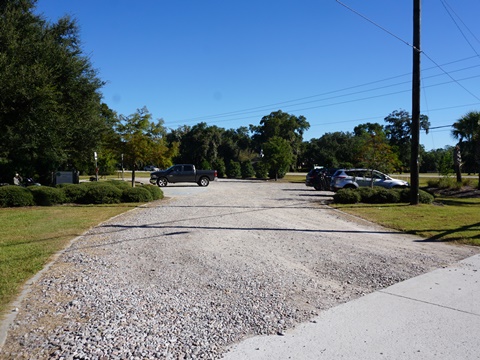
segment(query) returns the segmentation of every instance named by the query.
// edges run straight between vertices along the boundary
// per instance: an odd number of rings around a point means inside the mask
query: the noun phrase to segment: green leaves
[[[92,67],[88,57],[82,54],[77,24],[70,17],[63,17],[56,23],[50,24],[40,16],[34,15],[32,10],[36,1],[30,0],[3,1],[0,7],[0,99],[0,147],[7,161],[1,166],[0,173],[7,175],[12,172],[14,167],[21,172],[39,176],[41,180],[49,182],[51,172],[61,167],[74,166],[78,169],[87,169],[91,154],[98,147],[104,130],[100,107],[101,94],[99,90],[103,84]]]

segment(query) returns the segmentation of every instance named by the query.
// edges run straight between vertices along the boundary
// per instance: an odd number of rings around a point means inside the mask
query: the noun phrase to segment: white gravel
[[[0,354],[1,359],[90,359],[219,359],[228,345],[255,334],[279,334],[301,322],[307,321],[321,311],[379,289],[478,253],[479,249],[422,241],[418,238],[401,234],[343,214],[321,204],[331,193],[317,192],[301,184],[221,180],[203,188],[188,184],[170,185],[164,189],[168,198],[119,216],[93,229],[75,241],[35,283],[22,303]]]

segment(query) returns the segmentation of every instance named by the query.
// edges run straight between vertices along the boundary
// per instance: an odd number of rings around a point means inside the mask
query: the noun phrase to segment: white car
[[[159,168],[156,167],[152,165],[148,165],[150,166],[145,166],[144,169],[144,171],[159,171]]]
[[[404,188],[409,187],[409,183],[405,181],[393,178],[376,170],[366,169],[339,169],[332,175],[330,187],[335,192],[343,188],[348,188],[355,189],[359,187],[368,187],[372,185],[383,187],[388,189],[395,188]]]

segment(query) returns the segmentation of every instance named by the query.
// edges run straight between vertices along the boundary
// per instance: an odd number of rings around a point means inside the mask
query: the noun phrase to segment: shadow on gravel
[[[108,242],[100,244],[84,246],[78,246],[74,248],[67,249],[66,252],[71,252],[82,249],[91,248],[95,248],[130,242],[146,240],[159,239],[166,236],[183,235],[201,230],[220,231],[259,231],[285,233],[305,233],[328,234],[344,233],[349,234],[398,234],[398,231],[358,230],[337,230],[315,229],[282,228],[254,227],[244,227],[208,226],[172,225],[165,224],[160,223],[156,224],[134,225],[105,224],[97,228],[108,230],[104,232],[97,232],[91,236],[103,234],[111,234],[124,231],[139,229],[143,230],[147,229],[167,231],[163,233],[156,232],[150,236],[143,236],[132,239],[130,234],[128,239]],[[183,220],[172,221],[172,223],[187,221],[193,219],[181,219]]]

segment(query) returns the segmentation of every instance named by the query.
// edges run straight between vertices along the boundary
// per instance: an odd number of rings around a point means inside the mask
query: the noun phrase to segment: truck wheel
[[[209,185],[209,179],[207,177],[204,177],[200,178],[200,179],[198,183],[199,186],[205,187]]]
[[[168,182],[166,178],[162,177],[157,180],[157,184],[159,187],[163,187],[167,186]]]

